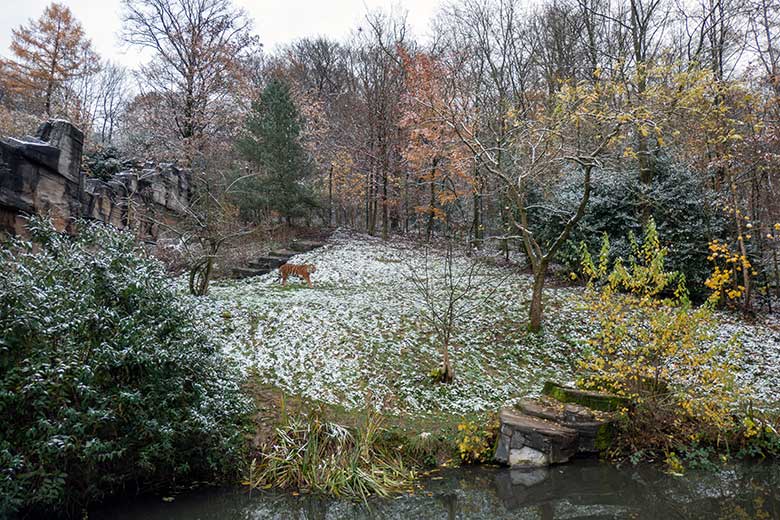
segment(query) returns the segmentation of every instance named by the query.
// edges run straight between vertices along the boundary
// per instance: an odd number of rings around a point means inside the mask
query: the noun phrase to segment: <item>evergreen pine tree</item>
[[[306,186],[305,181],[313,172],[312,161],[301,143],[301,134],[304,122],[292,99],[288,83],[278,79],[272,79],[264,89],[259,99],[253,103],[252,110],[246,122],[247,135],[238,141],[238,148],[243,157],[258,168],[261,174],[258,178],[256,185],[259,202],[269,210],[278,212],[290,224],[294,218],[304,216],[317,205],[310,188]]]

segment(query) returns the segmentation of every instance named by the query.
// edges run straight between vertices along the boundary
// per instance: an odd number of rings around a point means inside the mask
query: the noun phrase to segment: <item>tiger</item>
[[[298,265],[285,263],[284,265],[280,266],[279,271],[282,281],[282,285],[285,286],[288,277],[293,275],[304,279],[310,288],[314,287],[310,279],[310,274],[316,272],[316,266],[313,264],[308,264]]]

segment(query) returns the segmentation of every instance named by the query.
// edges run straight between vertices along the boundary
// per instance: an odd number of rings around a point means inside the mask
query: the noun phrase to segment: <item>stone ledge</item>
[[[546,382],[543,388],[542,393],[564,403],[572,403],[584,406],[594,410],[609,412],[617,411],[622,408],[628,406],[629,402],[626,398],[611,394],[587,391],[564,386],[551,382]]]
[[[502,409],[499,415],[501,425],[497,449],[495,457],[497,461],[509,464],[514,467],[532,467],[565,462],[577,452],[577,441],[578,435],[576,431],[546,419],[531,416],[509,409]]]

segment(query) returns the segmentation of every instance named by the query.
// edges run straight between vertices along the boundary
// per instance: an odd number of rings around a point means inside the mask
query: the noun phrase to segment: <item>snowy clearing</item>
[[[261,381],[293,394],[351,408],[364,407],[368,399],[374,406],[390,413],[466,413],[496,409],[507,402],[538,393],[544,380],[571,381],[578,358],[592,330],[581,302],[582,289],[550,287],[546,289],[545,331],[539,338],[525,331],[532,278],[512,268],[484,266],[485,280],[504,280],[494,291],[495,282],[487,282],[472,294],[472,301],[488,300],[459,325],[453,340],[454,385],[434,384],[429,373],[440,364],[441,353],[428,324],[421,317],[425,301],[415,288],[410,274],[412,266],[419,272],[423,263],[419,248],[406,241],[382,240],[338,230],[324,247],[292,258],[291,263],[316,263],[318,271],[312,275],[313,290],[297,279],[282,288],[275,273],[238,281],[227,281],[214,285],[208,302],[220,308],[233,330],[230,346],[249,368],[256,371]],[[747,325],[722,313],[718,336],[725,338],[738,334],[744,346],[742,383],[752,385],[756,401],[777,402],[780,376],[780,327],[776,321]],[[444,255],[431,253],[429,260],[433,274],[442,268]],[[455,269],[466,269],[472,260],[456,256]]]

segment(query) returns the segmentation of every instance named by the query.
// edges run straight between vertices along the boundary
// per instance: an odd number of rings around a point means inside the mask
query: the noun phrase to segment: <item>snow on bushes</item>
[[[29,226],[36,245],[16,240],[0,248],[0,413],[0,515],[20,510],[75,513],[113,493],[168,486],[178,482],[237,474],[243,451],[242,421],[250,407],[240,388],[241,373],[225,351],[224,319],[192,298],[181,295],[157,261],[149,259],[138,250],[133,236],[98,224],[80,223],[77,238],[57,233],[49,222],[35,218]]]

